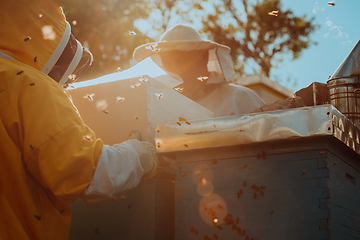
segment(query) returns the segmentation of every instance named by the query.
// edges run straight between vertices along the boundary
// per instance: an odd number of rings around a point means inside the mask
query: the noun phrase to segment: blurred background
[[[257,74],[262,74],[286,88],[296,91],[307,86],[313,82],[320,82],[325,83],[350,52],[360,38],[360,15],[358,11],[360,7],[360,0],[335,1],[317,0],[211,0],[205,1],[193,0],[60,0],[60,4],[63,8],[74,34],[94,55],[94,62],[88,71],[81,77],[80,81],[91,79],[107,74],[128,69],[136,63],[132,60],[133,49],[145,43],[158,41],[162,33],[168,28],[178,23],[186,23],[196,28],[205,39],[217,42],[229,46],[232,50],[232,58],[238,77]]]

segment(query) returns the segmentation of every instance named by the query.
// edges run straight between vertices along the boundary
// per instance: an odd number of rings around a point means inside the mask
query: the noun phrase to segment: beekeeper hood
[[[75,80],[79,74],[87,69],[90,65],[92,61],[92,56],[90,52],[83,48],[81,44],[77,41],[71,33],[71,29],[69,24],[66,20],[62,10],[55,1],[43,0],[17,0],[15,1],[2,1],[0,9],[1,22],[0,25],[0,57],[12,59],[28,64],[53,78],[57,82],[61,85],[64,86]]]
[[[235,74],[230,55],[230,48],[226,46],[210,41],[202,39],[198,31],[191,27],[183,24],[178,24],[166,31],[160,38],[159,42],[155,42],[142,45],[138,47],[134,50],[133,57],[135,61],[139,62],[148,57],[152,56],[153,60],[161,65],[160,58],[153,57],[155,55],[159,52],[164,52],[177,50],[180,51],[185,51],[208,50],[209,55],[207,66],[209,73],[213,73],[224,81],[231,82],[234,78]]]

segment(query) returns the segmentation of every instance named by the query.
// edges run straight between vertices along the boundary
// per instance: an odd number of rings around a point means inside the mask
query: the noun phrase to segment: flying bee
[[[84,96],[82,97],[85,98],[89,99],[89,101],[93,101],[93,96],[96,94],[92,93],[93,94],[87,94]]]
[[[206,76],[201,76],[197,78],[199,81],[203,81],[208,79],[208,77]]]
[[[144,83],[148,81],[148,79],[142,75],[141,76],[139,79],[140,82],[144,82]]]
[[[156,97],[157,95],[157,100],[159,100],[163,97],[163,93],[155,93]]]

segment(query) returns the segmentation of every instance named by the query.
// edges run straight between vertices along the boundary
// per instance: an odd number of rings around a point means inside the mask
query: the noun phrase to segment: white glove
[[[145,141],[141,141],[137,139],[130,139],[126,141],[123,143],[131,146],[137,153],[139,157],[141,166],[144,170],[143,178],[146,179],[152,178],[156,175],[157,171],[158,163],[158,159],[156,153],[156,149],[154,145],[149,142]]]

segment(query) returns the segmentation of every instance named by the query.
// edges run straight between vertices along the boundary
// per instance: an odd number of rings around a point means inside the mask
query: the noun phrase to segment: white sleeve
[[[95,171],[94,178],[90,183],[88,187],[80,197],[88,204],[95,204],[107,201],[110,197],[110,195],[114,195],[126,190],[136,187],[139,183],[144,173],[144,169],[141,167],[139,156],[132,146],[126,143],[120,143],[112,146],[104,145]]]

